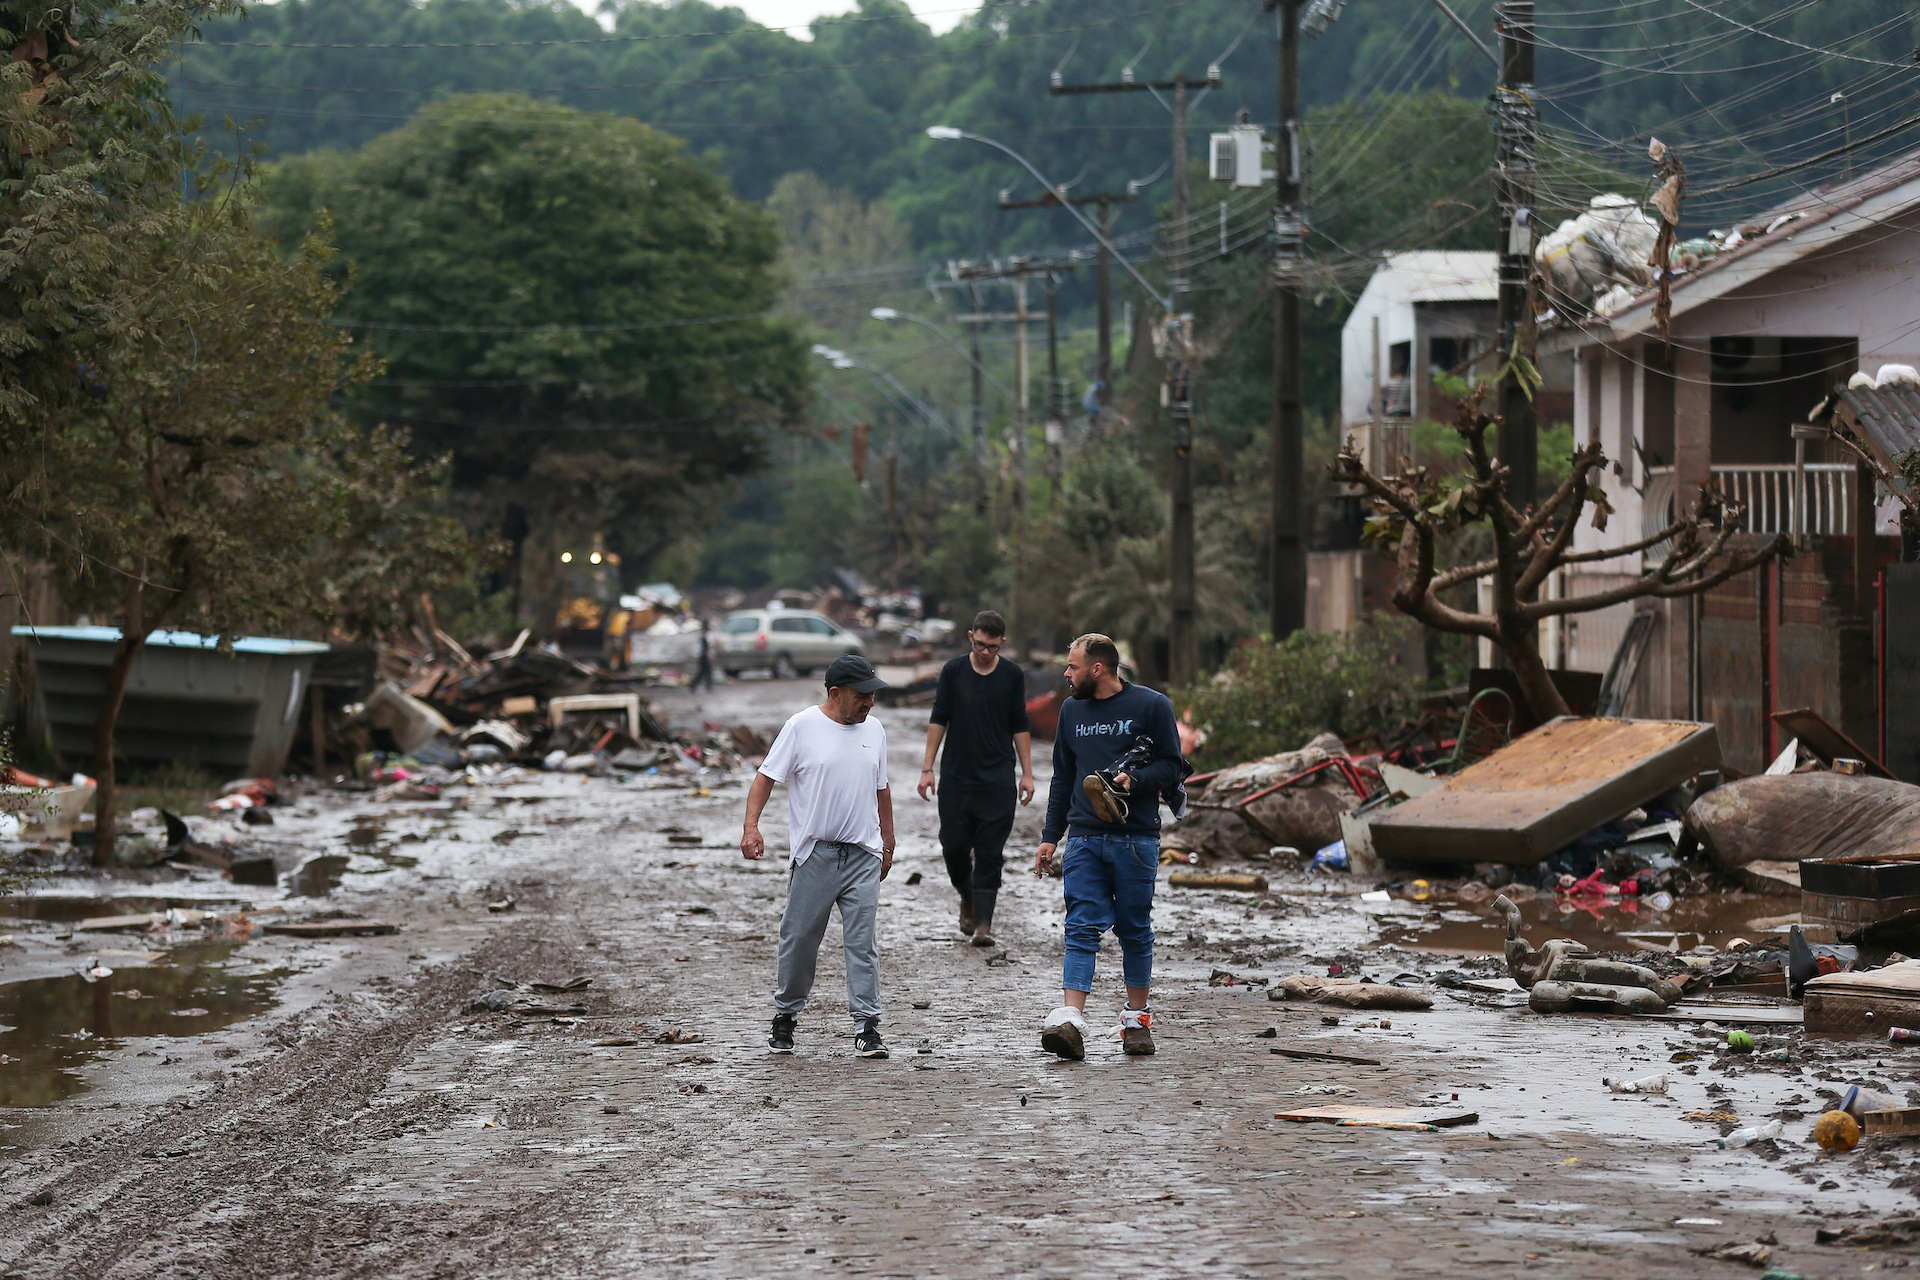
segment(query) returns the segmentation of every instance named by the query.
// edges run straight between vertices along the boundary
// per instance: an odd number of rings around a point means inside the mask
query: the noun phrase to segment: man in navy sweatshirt
[[[1117,648],[1109,637],[1091,633],[1072,642],[1065,674],[1073,695],[1062,707],[1054,742],[1051,790],[1034,873],[1048,875],[1064,835],[1065,952],[1062,1005],[1048,1017],[1042,1031],[1042,1047],[1066,1059],[1084,1058],[1085,1008],[1104,934],[1111,928],[1120,940],[1127,1000],[1121,1015],[1123,1048],[1131,1056],[1154,1053],[1149,1005],[1154,934],[1150,917],[1159,863],[1159,806],[1163,798],[1177,806],[1185,771],[1172,704],[1162,693],[1121,680]]]

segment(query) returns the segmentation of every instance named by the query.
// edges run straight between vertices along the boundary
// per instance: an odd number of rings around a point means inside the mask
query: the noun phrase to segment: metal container
[[[330,647],[320,642],[244,636],[233,641],[230,652],[220,652],[217,638],[185,632],[155,631],[136,658],[117,725],[115,753],[136,769],[172,763],[200,766],[219,775],[271,776],[283,770],[296,733],[316,658]],[[94,727],[104,696],[107,671],[121,637],[113,627],[15,627],[12,634],[25,643],[31,662],[31,700],[26,715],[32,739],[64,768],[94,772]]]

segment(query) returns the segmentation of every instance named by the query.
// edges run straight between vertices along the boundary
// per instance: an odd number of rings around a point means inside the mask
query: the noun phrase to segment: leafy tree
[[[1367,519],[1367,541],[1395,551],[1399,573],[1392,600],[1396,608],[1436,630],[1484,638],[1501,647],[1533,718],[1540,721],[1570,713],[1538,650],[1537,632],[1540,619],[1596,610],[1635,599],[1694,597],[1793,549],[1787,534],[1736,546],[1745,509],[1707,487],[1661,532],[1622,546],[1587,552],[1569,550],[1580,519],[1590,513],[1595,528],[1604,529],[1611,511],[1604,490],[1590,478],[1600,475],[1607,459],[1599,442],[1580,445],[1571,455],[1566,476],[1547,500],[1515,506],[1507,493],[1508,469],[1488,452],[1486,434],[1498,421],[1481,410],[1491,384],[1480,384],[1462,401],[1455,427],[1464,444],[1465,465],[1456,473],[1436,477],[1405,461],[1391,474],[1369,472],[1349,444],[1335,460],[1335,475],[1364,489],[1376,513]],[[1631,581],[1606,590],[1557,600],[1539,598],[1540,587],[1554,571],[1566,565],[1604,561],[1650,551],[1649,566]],[[1441,568],[1442,543],[1451,535],[1480,527],[1490,535],[1491,553],[1483,559]],[[1445,599],[1443,592],[1482,579],[1491,581],[1492,610],[1484,614]]]
[[[414,508],[431,476],[407,457],[405,440],[383,431],[359,432],[327,408],[331,397],[377,368],[371,353],[354,354],[348,334],[323,323],[335,299],[322,242],[310,239],[288,260],[247,227],[236,198],[188,203],[117,237],[118,272],[133,288],[86,370],[89,395],[58,421],[37,414],[9,428],[0,456],[0,532],[16,545],[32,546],[60,572],[64,596],[81,609],[118,622],[121,631],[95,727],[96,860],[111,862],[115,844],[114,728],[133,666],[152,629],[179,627],[227,637],[244,630],[382,620],[460,570],[468,551],[457,525]]]
[[[128,236],[152,236],[164,224],[166,207],[178,195],[179,149],[157,64],[199,22],[238,10],[233,0],[158,0],[132,5],[103,0],[53,4],[8,0],[0,5],[0,43],[14,52],[0,69],[0,303],[0,417],[16,422],[34,413],[54,413],[80,393],[76,372],[104,333],[125,320],[127,301],[119,250]]]
[[[782,294],[777,227],[765,210],[731,196],[724,181],[675,140],[636,121],[508,96],[466,96],[446,100],[352,154],[325,153],[288,160],[266,175],[261,223],[289,246],[327,214],[338,228],[341,257],[329,269],[343,284],[351,277],[351,321],[390,362],[386,376],[367,383],[351,403],[357,416],[410,423],[422,441],[453,456],[453,500],[470,525],[518,533],[533,548],[521,573],[537,594],[552,582],[530,567],[599,532],[632,574],[710,515],[713,484],[754,469],[764,458],[766,425],[798,418],[807,391],[806,344],[794,323],[767,314]]]

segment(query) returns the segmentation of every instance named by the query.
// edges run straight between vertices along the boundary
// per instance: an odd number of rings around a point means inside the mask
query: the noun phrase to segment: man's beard
[[[1098,678],[1088,675],[1079,680],[1071,682],[1071,691],[1074,698],[1080,700],[1090,700],[1094,698],[1097,690]]]

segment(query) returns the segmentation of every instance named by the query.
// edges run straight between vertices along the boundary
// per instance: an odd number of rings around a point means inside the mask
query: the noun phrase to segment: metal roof
[[[1891,477],[1899,477],[1900,470],[1895,460],[1899,455],[1920,446],[1920,387],[1896,384],[1885,387],[1861,387],[1847,388],[1816,407],[1812,418],[1822,423],[1836,416],[1855,434]]]
[[[16,626],[11,629],[13,636],[38,640],[75,640],[117,644],[122,636],[120,628],[101,626],[76,626],[48,627]],[[330,651],[330,646],[324,643],[293,639],[262,637],[235,637],[231,646],[234,652],[276,655],[318,654]],[[146,644],[157,647],[217,649],[220,637],[180,631],[155,630],[148,635]]]
[[[1478,251],[1425,250],[1388,254],[1362,291],[1382,296],[1389,302],[1497,301],[1497,253]]]

